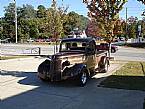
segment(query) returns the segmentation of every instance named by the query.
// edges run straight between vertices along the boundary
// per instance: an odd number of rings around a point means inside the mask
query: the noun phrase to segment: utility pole
[[[14,0],[15,8],[15,39],[16,39],[15,43],[18,43],[17,32],[17,9],[16,4],[16,0]]]
[[[128,25],[127,24],[128,12],[128,8],[126,6],[126,39],[128,36],[127,37],[128,30],[128,26],[127,28]]]

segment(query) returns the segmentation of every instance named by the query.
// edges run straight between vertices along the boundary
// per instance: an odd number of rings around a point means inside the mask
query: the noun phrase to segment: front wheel
[[[82,87],[85,86],[88,80],[88,76],[89,77],[86,69],[84,68],[83,68],[78,76],[78,85]]]
[[[44,76],[40,76],[41,74],[39,72],[38,77],[41,81],[46,82],[46,81],[49,82],[51,81],[49,77],[48,79],[46,72],[45,74],[42,75]]]

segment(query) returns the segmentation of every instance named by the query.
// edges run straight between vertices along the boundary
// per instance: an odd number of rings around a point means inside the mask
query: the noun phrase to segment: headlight
[[[70,64],[70,62],[68,61],[66,61],[62,63],[62,66],[69,66]]]

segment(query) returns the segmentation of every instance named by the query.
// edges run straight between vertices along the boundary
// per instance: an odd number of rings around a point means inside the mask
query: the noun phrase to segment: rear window
[[[61,52],[66,51],[64,52],[71,51],[84,51],[86,46],[87,46],[86,42],[78,42],[73,41],[69,42],[65,42],[61,43],[60,48],[60,49]]]

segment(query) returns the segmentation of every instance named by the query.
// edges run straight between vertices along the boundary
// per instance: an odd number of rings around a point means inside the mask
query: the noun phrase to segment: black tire
[[[43,78],[39,77],[41,81],[45,82],[48,81],[48,78],[44,77],[46,78]]]
[[[101,61],[103,61],[101,65],[100,66],[100,71],[98,72],[105,73],[108,71],[109,61],[108,62],[107,58],[105,58]]]
[[[111,53],[115,53],[116,51],[116,50],[112,48],[111,51]]]
[[[49,79],[45,73],[45,77],[43,78],[39,76],[39,75],[38,73],[38,77],[41,81],[46,82],[50,82],[51,81],[50,78]]]
[[[45,61],[41,63],[38,67],[38,78],[39,76],[40,80],[45,81],[50,81],[50,80],[47,76],[47,71],[48,73],[50,68],[50,64],[49,60],[45,60]],[[42,73],[43,73],[44,76],[44,78],[40,77],[39,74]],[[46,72],[44,73],[42,72]]]
[[[82,69],[79,75],[78,74],[78,78],[77,81],[78,79],[78,84],[79,86],[84,87],[86,84],[88,80],[89,76],[87,71],[86,68],[82,68]]]
[[[107,58],[105,62],[104,65],[105,63],[103,73],[106,73],[108,70],[108,66],[109,64]]]

